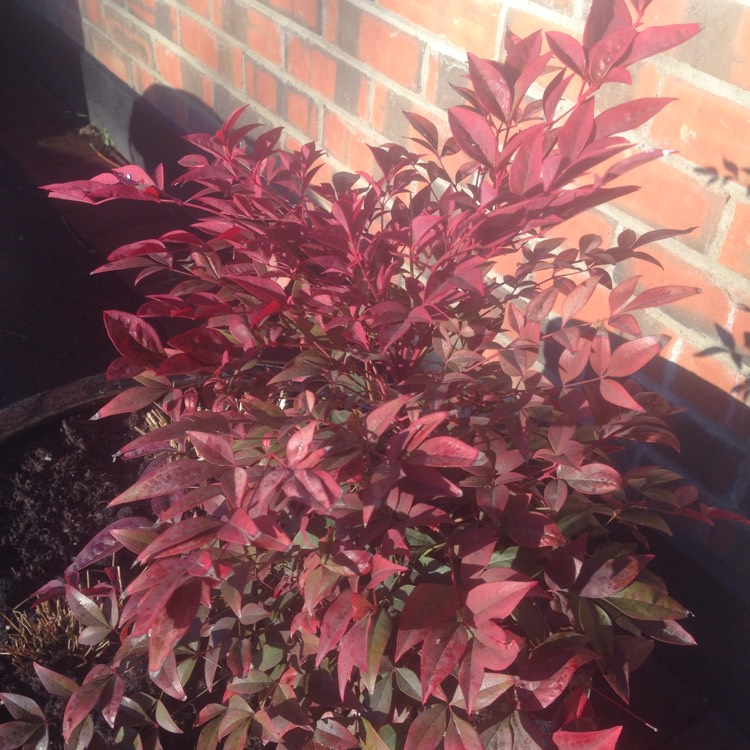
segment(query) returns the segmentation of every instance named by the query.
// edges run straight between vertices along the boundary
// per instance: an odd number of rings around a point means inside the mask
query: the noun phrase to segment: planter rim
[[[90,375],[67,384],[49,389],[20,400],[0,410],[0,445],[6,442],[26,430],[35,427],[71,411],[95,405],[113,397],[128,385],[122,381],[107,381],[105,373]]]

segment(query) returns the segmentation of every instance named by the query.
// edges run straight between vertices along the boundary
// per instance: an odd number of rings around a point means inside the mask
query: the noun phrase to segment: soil
[[[63,627],[50,628],[48,618],[35,614],[27,599],[40,587],[60,575],[77,553],[93,535],[130,509],[108,509],[107,503],[136,479],[140,468],[137,462],[113,461],[112,455],[135,434],[131,418],[116,417],[99,421],[90,421],[92,409],[88,408],[40,425],[2,445],[0,465],[0,615],[6,622],[0,633],[0,683],[3,691],[26,694],[48,710],[48,719],[58,714],[62,704],[58,699],[50,698],[42,688],[31,667],[31,659],[71,676],[83,677],[88,669],[85,658],[66,647],[67,630]],[[45,627],[41,641],[33,643],[30,638],[19,638],[18,623],[30,623],[31,628]],[[31,648],[32,656],[22,662],[7,655],[22,645]]]

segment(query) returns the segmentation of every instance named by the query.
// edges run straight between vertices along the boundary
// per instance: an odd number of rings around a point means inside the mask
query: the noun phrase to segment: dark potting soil
[[[129,418],[117,417],[96,421],[88,420],[95,408],[89,408],[42,425],[4,444],[0,461],[0,614],[14,621],[13,609],[30,615],[32,610],[25,602],[37,589],[52,579],[60,576],[81,548],[99,531],[129,509],[107,508],[108,502],[137,478],[140,467],[138,462],[113,460],[113,455],[135,434]],[[5,656],[0,655],[0,684],[4,691],[15,691],[27,680]],[[0,630],[0,652],[4,651],[13,628],[8,625]]]

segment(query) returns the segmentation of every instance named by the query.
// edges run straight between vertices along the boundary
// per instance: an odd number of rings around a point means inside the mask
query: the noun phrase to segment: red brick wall
[[[285,125],[290,144],[315,140],[327,150],[334,166],[369,170],[372,160],[364,144],[404,138],[409,132],[400,110],[412,108],[437,118],[441,108],[458,101],[448,84],[461,82],[466,49],[485,57],[499,56],[506,27],[522,35],[540,27],[580,33],[588,0],[17,0],[50,18],[139,94],[155,84],[188,91],[223,117],[239,103],[251,102],[255,117],[271,125]],[[575,220],[568,229],[572,238],[589,231],[611,234],[627,226],[639,231],[654,227],[700,225],[692,235],[664,243],[659,251],[664,270],[635,263],[632,270],[651,283],[680,283],[702,287],[702,296],[665,308],[648,325],[673,337],[663,360],[649,372],[671,399],[690,408],[690,418],[712,438],[708,447],[702,438],[687,438],[686,455],[699,480],[724,505],[749,510],[750,463],[747,453],[750,423],[740,389],[750,374],[744,359],[744,337],[750,330],[750,207],[745,190],[750,183],[750,4],[745,0],[654,0],[648,20],[654,23],[698,22],[705,28],[698,39],[637,67],[634,90],[637,95],[662,95],[678,99],[637,135],[643,142],[679,152],[636,173],[644,189],[595,215]],[[621,86],[611,89],[612,102],[632,94]],[[179,121],[181,110],[167,113]]]

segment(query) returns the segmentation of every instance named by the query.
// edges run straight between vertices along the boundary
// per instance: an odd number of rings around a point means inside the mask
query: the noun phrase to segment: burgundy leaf
[[[416,113],[404,111],[403,114],[414,128],[428,144],[433,152],[437,152],[439,143],[437,127],[430,121],[426,118]]]
[[[484,746],[476,730],[470,723],[451,712],[444,742],[444,746],[445,750],[484,750]]]
[[[563,465],[558,466],[557,472],[558,478],[564,481],[573,489],[586,494],[599,495],[615,491],[621,487],[621,478],[619,472],[612,467],[601,463],[590,463],[578,469]]]
[[[468,643],[468,633],[465,627],[459,623],[450,623],[433,628],[428,631],[421,649],[421,678],[422,701],[424,704],[453,670],[465,653]]]
[[[554,31],[546,32],[546,37],[550,47],[558,59],[579,75],[582,75],[586,64],[584,50],[580,43],[574,38],[564,32]]]
[[[158,388],[147,386],[135,386],[125,390],[118,394],[106,404],[97,411],[91,419],[95,420],[118,414],[129,413],[137,411],[151,405],[161,396],[168,392],[169,388]]]
[[[431,629],[450,623],[455,619],[459,609],[453,586],[433,583],[425,583],[417,586],[413,589],[405,603],[399,626],[394,660],[398,662],[406,652],[423,641]]]
[[[469,52],[468,57],[469,72],[474,90],[482,106],[491,114],[504,122],[508,121],[513,95],[511,86],[503,74],[502,69],[497,63],[477,57]]]
[[[379,438],[392,426],[396,417],[404,406],[410,401],[411,396],[401,396],[382,404],[366,415],[364,422],[368,438],[373,442],[369,437]]]
[[[54,671],[34,662],[33,666],[38,678],[47,692],[52,695],[65,698],[69,697],[79,686],[77,682],[71,678]]]
[[[518,604],[536,584],[532,581],[506,580],[496,582],[479,584],[469,591],[466,598],[466,608],[474,625],[479,626],[485,621],[491,619],[503,619],[509,616],[515,609]]]
[[[647,28],[639,32],[634,39],[626,64],[630,65],[635,62],[658,54],[681,44],[699,33],[701,27],[697,24],[678,24]]]
[[[422,443],[417,450],[413,451],[407,459],[410,464],[429,467],[460,467],[483,466],[487,464],[487,459],[479,450],[455,438],[445,436],[430,438]]]
[[[602,398],[607,402],[628,410],[639,411],[644,411],[644,407],[639,404],[626,389],[622,384],[617,381],[607,378],[603,378],[599,383],[599,388]]]
[[[471,158],[490,168],[494,167],[497,156],[498,149],[496,136],[489,124],[480,114],[463,107],[453,107],[448,110],[448,120],[453,135],[465,153]]]
[[[124,358],[133,363],[152,369],[158,367],[164,359],[165,354],[159,337],[154,328],[137,316],[128,313],[110,310],[104,313],[105,326],[112,343]]]
[[[314,741],[322,747],[332,750],[352,750],[360,747],[360,743],[356,737],[340,722],[332,718],[319,719],[316,725],[314,735]]]
[[[138,556],[138,562],[144,562],[169,555],[175,556],[201,548],[215,539],[222,523],[216,519],[204,516],[197,516],[181,520],[174,524],[169,526],[154,539]]]
[[[653,559],[653,555],[624,555],[602,562],[591,559],[585,561],[577,581],[576,586],[580,595],[589,598],[603,598],[614,594],[622,590],[637,578],[643,568]]]
[[[110,506],[114,506],[139,500],[157,497],[176,491],[186,489],[202,483],[216,473],[216,467],[207,462],[190,459],[184,459],[166,463],[158,468],[141,476],[138,481],[111,501]]]
[[[43,722],[22,721],[18,720],[16,721],[11,721],[0,724],[0,747],[3,750],[12,750],[23,747],[30,748],[33,736],[38,733],[44,728]]]
[[[701,293],[701,288],[687,286],[671,285],[650,288],[641,293],[633,300],[620,309],[620,313],[629,312],[656,307],[661,307],[675,302],[681,299]]]
[[[447,725],[447,706],[439,704],[435,704],[420,711],[411,723],[405,741],[404,750],[435,750],[442,742]]]
[[[617,105],[599,114],[595,120],[596,134],[597,138],[603,138],[613,134],[625,132],[638,127],[653,118],[664,106],[675,99],[667,98],[643,98]]]

